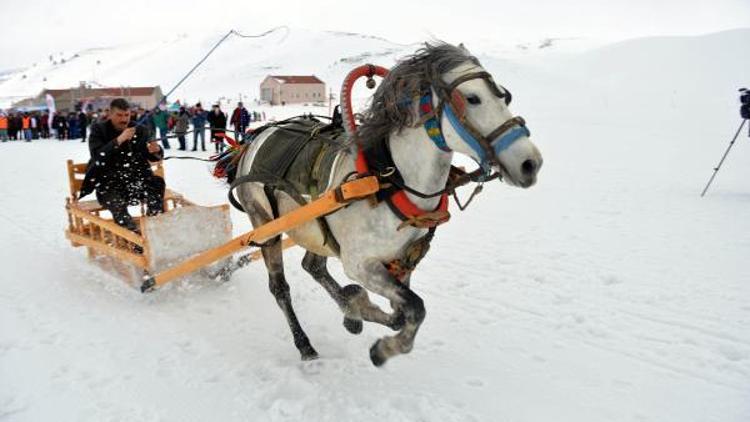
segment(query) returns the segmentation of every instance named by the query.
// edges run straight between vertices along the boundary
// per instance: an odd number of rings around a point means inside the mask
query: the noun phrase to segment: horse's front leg
[[[366,289],[383,296],[390,300],[396,310],[393,314],[403,318],[403,327],[395,336],[386,336],[376,341],[370,349],[370,358],[374,365],[380,366],[393,356],[410,352],[413,346],[414,340],[418,330],[425,317],[426,313],[423,300],[407,286],[397,281],[387,270],[379,260],[373,259],[359,263],[349,268],[355,268],[351,271],[347,271],[347,275],[361,283]]]
[[[403,325],[403,317],[399,314],[388,314],[370,301],[366,290],[359,285],[353,284],[342,287],[328,272],[326,264],[327,258],[308,251],[303,259],[302,266],[329,294],[337,303],[345,316],[343,324],[350,333],[359,334],[363,330],[362,320],[378,323],[389,327],[394,330],[399,330]]]

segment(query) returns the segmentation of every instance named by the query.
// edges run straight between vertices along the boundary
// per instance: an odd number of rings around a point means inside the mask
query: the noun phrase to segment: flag
[[[46,96],[46,102],[49,113],[48,120],[48,127],[51,128],[53,127],[53,123],[52,125],[54,115],[56,111],[55,102],[54,97],[47,93]]]

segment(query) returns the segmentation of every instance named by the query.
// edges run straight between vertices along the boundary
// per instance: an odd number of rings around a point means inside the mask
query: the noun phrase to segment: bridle
[[[496,166],[506,174],[507,170],[497,157],[504,150],[508,148],[517,140],[524,136],[531,136],[523,118],[519,116],[513,117],[497,127],[485,136],[470,120],[466,115],[466,99],[461,92],[457,90],[458,86],[468,81],[476,79],[483,79],[496,96],[505,100],[506,105],[510,104],[512,96],[507,89],[500,90],[488,72],[482,71],[466,74],[458,77],[449,84],[444,84],[439,76],[434,74],[430,85],[424,85],[420,108],[428,102],[431,107],[431,87],[438,95],[438,104],[432,115],[422,117],[434,117],[435,121],[428,128],[429,119],[425,124],[428,134],[437,147],[445,151],[451,151],[443,139],[441,126],[443,114],[455,131],[469,147],[477,153],[480,165],[486,176],[491,173],[492,165]],[[434,131],[435,126],[440,133]]]

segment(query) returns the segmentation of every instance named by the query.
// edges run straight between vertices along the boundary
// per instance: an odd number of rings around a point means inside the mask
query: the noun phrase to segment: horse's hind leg
[[[352,284],[342,287],[329,273],[326,266],[327,258],[307,251],[302,262],[302,267],[325,289],[338,305],[344,314],[343,326],[351,333],[358,334],[362,331],[362,320],[376,322],[390,327],[395,330],[400,329],[403,324],[403,318],[395,317],[382,311],[378,306],[370,302],[367,291],[359,285]]]
[[[310,343],[296,316],[292,305],[289,286],[285,279],[283,264],[283,252],[281,239],[278,237],[266,242],[267,246],[262,246],[261,250],[269,276],[269,289],[274,296],[285,317],[293,335],[295,345],[299,351],[303,360],[310,360],[318,357],[317,353]],[[248,212],[252,225],[257,228],[273,219],[259,202],[250,202],[243,205]]]
[[[276,238],[270,246],[265,246],[261,248],[263,256],[269,275],[269,287],[277,302],[285,316],[294,338],[295,345],[299,351],[303,360],[310,360],[318,357],[317,353],[310,343],[297,318],[292,305],[289,286],[285,279],[283,268],[283,255],[280,238]]]

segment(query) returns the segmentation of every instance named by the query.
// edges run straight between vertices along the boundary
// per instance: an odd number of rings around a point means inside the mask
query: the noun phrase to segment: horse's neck
[[[452,158],[452,152],[445,152],[437,148],[428,136],[424,128],[420,126],[415,128],[405,128],[398,132],[392,133],[388,141],[391,154],[395,164],[401,174],[406,185],[422,193],[429,194],[442,190],[446,184],[450,169],[450,165]],[[407,192],[409,199],[416,205],[425,210],[431,210],[437,207],[439,200],[439,196],[434,198],[421,198]]]

